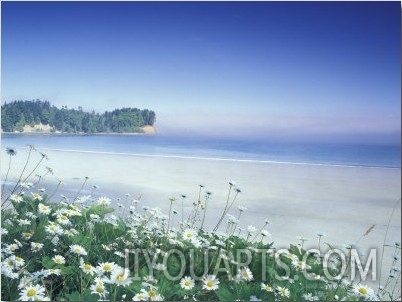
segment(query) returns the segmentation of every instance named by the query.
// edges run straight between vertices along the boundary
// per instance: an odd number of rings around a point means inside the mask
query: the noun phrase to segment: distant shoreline
[[[108,135],[125,136],[135,136],[139,135],[143,136],[152,136],[157,134],[155,133],[142,133],[138,132],[134,133],[119,133],[115,132],[89,133],[85,133],[63,132],[59,132],[55,133],[49,132],[41,132],[37,131],[39,132],[1,132],[1,135],[13,135],[20,136],[18,135],[31,136],[104,136]]]
[[[27,129],[26,130],[27,126],[24,127],[24,131],[20,132],[7,132],[1,131],[1,135],[5,134],[10,135],[26,135],[31,136],[29,135],[36,136],[34,135],[43,136],[47,135],[56,136],[70,135],[75,136],[92,136],[97,135],[101,136],[108,135],[124,135],[128,136],[145,135],[149,136],[156,135],[156,130],[154,126],[148,125],[140,128],[145,132],[121,132],[123,133],[115,132],[97,132],[93,133],[77,132],[61,132],[57,131],[53,132],[47,129],[45,130],[37,130]],[[38,124],[34,126],[39,126]]]

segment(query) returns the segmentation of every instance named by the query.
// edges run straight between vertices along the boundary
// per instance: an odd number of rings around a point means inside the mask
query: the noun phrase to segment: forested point
[[[38,124],[49,125],[51,132],[82,133],[143,133],[142,127],[147,126],[153,126],[155,121],[155,112],[147,109],[141,110],[137,108],[128,108],[116,109],[110,112],[106,111],[101,114],[93,112],[84,112],[81,106],[76,109],[69,109],[65,105],[60,109],[52,105],[47,101],[36,100],[26,101],[19,100],[1,105],[1,127],[3,132],[23,132],[26,125],[33,127]]]

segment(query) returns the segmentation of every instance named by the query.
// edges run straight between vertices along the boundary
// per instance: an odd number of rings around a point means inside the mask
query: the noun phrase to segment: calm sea
[[[235,139],[210,139],[199,137],[180,137],[154,136],[102,135],[85,136],[69,135],[24,135],[4,134],[1,138],[2,148],[9,147],[22,148],[31,144],[44,153],[46,149],[53,149],[69,151],[80,151],[106,153],[138,154],[140,155],[207,158],[221,160],[240,160],[284,162],[288,163],[358,166],[401,168],[401,145],[373,145],[314,143],[283,143]]]

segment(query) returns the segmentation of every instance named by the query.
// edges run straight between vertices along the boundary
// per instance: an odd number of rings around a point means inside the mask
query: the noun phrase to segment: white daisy
[[[21,291],[19,299],[23,301],[33,301],[42,300],[44,297],[45,292],[45,288],[39,285],[35,285],[35,286],[32,285],[28,285]]]
[[[110,294],[109,293],[105,288],[105,287],[98,284],[94,284],[90,286],[91,293],[93,294],[97,294],[102,299],[106,299],[106,295]]]
[[[44,199],[43,198],[39,193],[33,193],[31,192],[33,199],[36,200],[40,201]]]
[[[218,279],[217,280],[215,275],[207,275],[202,278],[203,283],[203,289],[205,289],[209,291],[211,290],[215,290],[219,288],[219,283],[220,283]]]
[[[60,215],[61,214],[57,215],[57,219],[56,217],[58,223],[62,225],[69,225],[71,224],[70,220],[69,220],[67,215],[62,214]]]
[[[78,245],[71,245],[70,248],[70,252],[80,255],[85,255],[83,256],[87,255],[87,252],[86,251],[82,246]]]
[[[45,205],[41,203],[39,203],[38,206],[38,212],[41,214],[43,214],[47,215],[51,213],[51,209],[50,207]]]
[[[190,290],[195,286],[195,282],[194,281],[191,277],[187,276],[183,278],[182,278],[180,282],[181,287],[186,290]]]
[[[182,234],[183,238],[183,240],[187,240],[190,241],[195,238],[196,238],[197,234],[197,232],[193,229],[188,228],[184,230]]]
[[[19,203],[23,201],[23,197],[21,196],[16,194],[12,194],[10,198],[10,200],[14,201],[15,203]]]
[[[135,301],[147,301],[149,298],[148,292],[144,289],[141,289],[140,293],[139,293],[134,296],[132,300]]]
[[[261,290],[263,290],[267,292],[273,292],[274,290],[271,286],[267,284],[261,283]]]
[[[40,251],[43,247],[44,245],[40,243],[35,242],[31,242],[31,249],[33,252]]]
[[[253,275],[251,271],[248,267],[244,267],[240,269],[239,268],[238,274],[241,280],[248,281],[254,280],[253,279]]]
[[[53,257],[52,260],[57,264],[65,264],[65,259],[64,257],[60,255],[57,255]]]
[[[127,286],[128,285],[132,282],[131,278],[129,278],[129,273],[130,273],[128,269],[126,269],[119,267],[112,272],[110,278],[111,282],[112,282],[117,285]]]
[[[101,273],[101,274],[105,272],[111,272],[117,269],[119,267],[113,262],[102,262],[104,263],[100,263],[97,267],[97,271]]]
[[[93,276],[95,272],[95,268],[90,264],[84,263],[81,258],[79,269],[80,267],[84,273]]]
[[[18,223],[20,226],[26,225],[30,225],[31,223],[32,222],[26,219],[20,219],[19,218]]]
[[[112,200],[106,197],[99,197],[97,201],[98,204],[104,206],[110,205],[111,201]]]
[[[289,289],[288,289],[284,287],[277,286],[276,289],[278,294],[282,297],[284,297],[289,298],[290,294],[290,293]]]
[[[360,284],[355,284],[352,289],[352,293],[360,297],[362,297],[366,299],[370,299],[370,298],[374,297],[374,291],[370,287]]]
[[[247,228],[248,233],[254,233],[256,230],[257,229],[253,226],[251,225],[250,224]]]
[[[50,224],[45,227],[45,231],[50,234],[53,235],[59,235],[63,234],[63,230],[57,223],[51,222]]]

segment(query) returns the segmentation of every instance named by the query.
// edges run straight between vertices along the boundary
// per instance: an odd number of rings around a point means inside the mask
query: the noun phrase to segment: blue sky
[[[70,108],[81,106],[86,110],[104,111],[128,106],[155,110],[157,117],[158,133],[178,133],[226,136],[256,136],[281,139],[332,140],[361,140],[380,142],[400,142],[401,114],[401,58],[400,2],[136,2],[2,2],[2,71],[2,102],[18,99],[36,99],[48,100],[57,106],[66,105]]]

